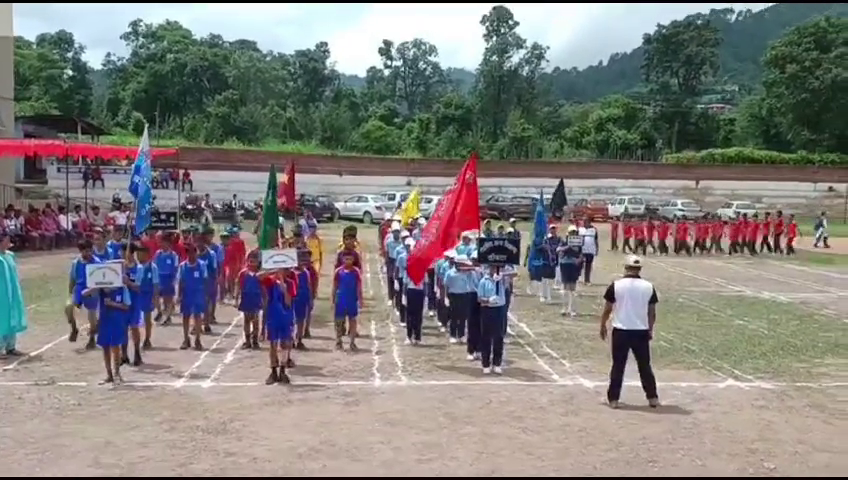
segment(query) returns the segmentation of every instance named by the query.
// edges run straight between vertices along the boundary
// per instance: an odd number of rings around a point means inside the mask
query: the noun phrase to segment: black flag
[[[552,213],[559,215],[564,209],[568,204],[565,187],[563,179],[560,180],[552,195],[550,203],[550,208]]]

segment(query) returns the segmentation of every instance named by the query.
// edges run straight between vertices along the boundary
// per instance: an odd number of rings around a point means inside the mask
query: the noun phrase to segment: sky
[[[380,63],[377,51],[382,39],[386,38],[398,43],[418,37],[437,45],[443,67],[476,68],[484,48],[480,18],[495,4],[429,4],[363,3],[359,4],[235,3],[156,3],[138,4],[48,3],[42,4],[14,3],[14,34],[30,38],[42,32],[66,29],[87,47],[87,60],[94,66],[99,66],[106,52],[127,53],[119,37],[135,17],[148,22],[159,22],[166,19],[177,20],[198,35],[217,33],[229,40],[244,38],[257,41],[261,48],[285,52],[310,47],[319,41],[328,41],[338,71],[363,76],[368,67]],[[551,67],[584,67],[607,59],[611,53],[631,50],[640,44],[643,33],[653,31],[655,25],[714,8],[760,9],[770,4],[762,3],[645,3],[637,4],[607,3],[563,4],[506,3],[520,23],[519,33],[527,39],[548,45]]]

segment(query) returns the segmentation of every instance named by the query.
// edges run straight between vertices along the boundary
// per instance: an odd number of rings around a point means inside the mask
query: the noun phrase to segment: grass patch
[[[798,248],[796,257],[791,260],[795,262],[821,266],[835,266],[837,267],[844,266],[848,267],[848,255],[844,254],[828,253],[822,253]]]

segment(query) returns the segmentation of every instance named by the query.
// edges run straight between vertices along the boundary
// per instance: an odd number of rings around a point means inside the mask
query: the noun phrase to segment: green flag
[[[269,173],[266,192],[263,204],[262,216],[258,238],[258,245],[260,250],[275,248],[277,244],[277,238],[279,230],[279,214],[277,204],[277,179],[275,167],[272,164]]]

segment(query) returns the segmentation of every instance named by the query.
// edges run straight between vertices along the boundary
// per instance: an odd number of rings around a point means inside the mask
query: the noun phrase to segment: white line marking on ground
[[[848,279],[848,275],[840,274],[840,273],[811,268],[793,264],[780,262],[773,260],[767,260],[769,263],[792,269],[828,276],[833,278],[844,279]]]
[[[703,310],[719,317],[724,318],[738,325],[741,325],[764,334],[769,334],[769,331],[757,323],[746,317],[737,318],[714,308],[710,305],[695,298],[685,295],[680,295],[679,299],[684,302],[695,306]]]
[[[404,372],[404,367],[398,343],[396,337],[396,329],[394,319],[394,307],[389,305],[389,311],[387,317],[387,321],[389,325],[390,333],[390,338],[392,347],[392,351],[397,370],[396,374],[402,383],[409,382]],[[383,275],[379,275],[382,290],[386,296],[387,301],[391,302],[391,299],[388,299],[386,280]]]
[[[63,341],[67,341],[70,335],[64,335],[43,346],[40,348],[21,357],[14,362],[2,368],[3,371],[15,369],[20,364],[41,354]],[[86,325],[79,329],[79,333],[82,334],[88,331],[89,326]]]
[[[520,336],[516,335],[514,331],[508,326],[508,333],[520,343],[531,355],[536,361],[538,365],[548,372],[551,378],[556,382],[561,381],[561,377],[540,357],[536,353]]]
[[[828,293],[839,295],[847,293],[846,291],[826,286],[796,278],[780,276],[760,269],[750,267],[750,266],[744,268],[733,264],[727,264],[714,260],[709,260],[708,262],[715,265],[728,266],[735,270],[742,271],[753,272],[760,276],[773,280],[793,285],[806,287]]]
[[[202,352],[197,361],[185,373],[181,379],[174,384],[174,388],[181,388],[189,380],[191,375],[200,367],[210,353],[225,339],[225,335],[234,328],[242,317],[242,315],[240,314],[236,316],[228,327],[218,335],[214,343],[206,351]]]
[[[231,363],[234,359],[238,349],[241,347],[242,340],[237,337],[236,338],[235,344],[220,363],[216,367],[212,374],[202,385],[207,388],[213,384],[220,376],[224,368]],[[236,318],[237,322],[240,317],[244,322],[244,314],[240,313]]]
[[[544,341],[539,340],[526,324],[522,322],[510,311],[508,315],[509,320],[516,324],[522,330],[530,336],[533,340],[538,342],[542,349],[548,354],[564,366],[569,372],[572,377],[576,379],[578,383],[582,383],[588,386],[587,380],[577,373],[570,363],[556,352],[551,349]]]
[[[382,381],[379,370],[380,363],[379,346],[377,335],[377,324],[375,318],[376,315],[371,315],[369,319],[371,340],[372,368],[372,379],[374,387],[379,387]],[[371,262],[371,255],[366,255],[365,270],[369,297],[376,303],[377,301],[374,297],[371,277],[372,273]],[[379,256],[377,261],[379,262]]]

